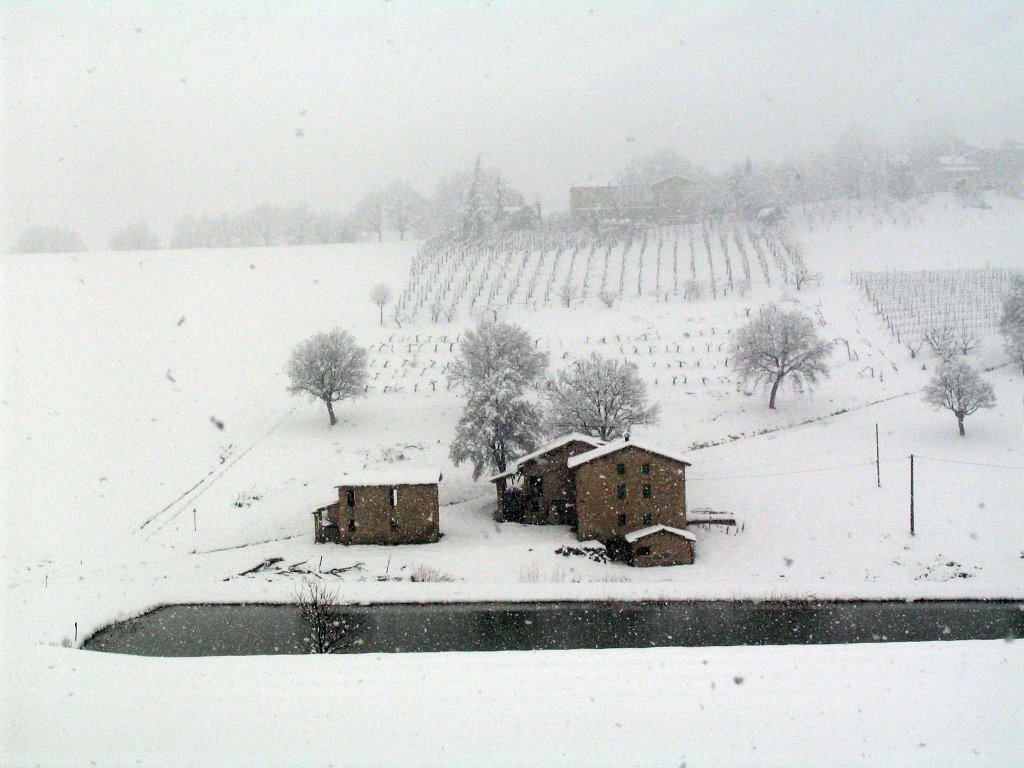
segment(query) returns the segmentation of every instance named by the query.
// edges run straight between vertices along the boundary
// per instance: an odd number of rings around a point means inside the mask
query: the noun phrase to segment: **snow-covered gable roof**
[[[390,487],[406,485],[432,485],[440,482],[441,473],[438,468],[424,467],[394,467],[357,471],[345,473],[339,478],[340,482],[334,487],[361,487],[384,486]]]
[[[680,180],[692,185],[696,183],[693,179],[679,174],[673,174],[659,178],[651,184],[652,188],[673,180]]]
[[[506,479],[513,476],[519,471],[517,465],[512,468],[496,475],[492,476],[487,480],[490,482],[495,482]]]
[[[626,534],[624,538],[627,542],[632,543],[640,539],[654,534],[660,532],[666,532],[695,542],[696,538],[692,533],[685,530],[659,524],[651,526]]]
[[[518,468],[521,465],[558,449],[566,445],[571,442],[582,442],[596,448],[606,445],[603,441],[581,433],[571,433],[562,436],[544,445],[532,452],[517,459],[515,463]]]
[[[633,440],[627,441],[621,440],[601,446],[590,451],[570,458],[568,462],[568,467],[573,468],[597,459],[631,447],[681,463],[687,466],[691,466],[690,462],[686,461],[680,454],[665,451],[647,444],[641,443]]]

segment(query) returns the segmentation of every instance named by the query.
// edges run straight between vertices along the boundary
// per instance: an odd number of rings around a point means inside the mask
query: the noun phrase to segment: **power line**
[[[692,482],[779,477],[858,468],[868,466],[876,466],[876,460],[851,464],[812,468],[779,472],[774,472],[738,475],[703,477],[689,477],[688,480]],[[915,454],[915,458],[933,461],[990,468],[1011,469],[1024,471],[1024,466],[1018,466],[962,461],[923,456]],[[884,459],[877,463],[889,463],[906,461],[907,457],[901,456]]]
[[[772,473],[763,473],[744,475],[720,476],[692,478],[687,479],[693,481],[724,480],[762,478],[795,475],[839,470],[857,468],[867,466],[876,466],[876,461],[870,461],[853,464],[823,467]],[[906,460],[902,457],[882,460],[881,463],[887,463]]]
[[[1024,466],[1005,465],[997,464],[964,461],[938,458],[918,455],[916,453],[914,457],[932,461],[990,468],[1012,469],[1024,471]]]

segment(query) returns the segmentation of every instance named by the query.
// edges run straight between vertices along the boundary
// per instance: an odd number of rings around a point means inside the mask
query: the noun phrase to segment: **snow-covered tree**
[[[26,229],[20,237],[15,247],[15,253],[50,253],[77,252],[85,250],[83,243],[77,232],[63,225],[38,225]]]
[[[151,230],[145,221],[138,221],[128,225],[112,234],[109,241],[109,248],[113,251],[129,251],[152,250],[159,248],[159,242],[157,237]]]
[[[1000,331],[1004,338],[1006,350],[1016,362],[1020,364],[1024,371],[1024,275],[1015,275],[1012,280],[1009,294],[1004,299],[1002,316],[1000,322]]]
[[[450,449],[450,456],[456,465],[469,460],[473,465],[473,477],[478,478],[487,468],[501,473],[513,457],[532,449],[540,437],[542,415],[539,407],[527,399],[526,394],[542,378],[547,366],[547,354],[535,350],[536,344],[524,330],[514,325],[484,320],[476,329],[466,332],[449,374],[451,382],[462,386],[466,395],[466,404]]]
[[[357,204],[353,213],[354,219],[364,231],[376,233],[378,241],[382,241],[385,218],[386,197],[384,192],[380,190],[371,190]]]
[[[463,236],[467,239],[477,239],[483,236],[488,232],[492,218],[490,214],[492,207],[488,200],[486,187],[487,183],[478,157],[474,170],[474,176],[466,197],[462,223]]]
[[[604,440],[609,440],[626,432],[631,426],[656,423],[660,407],[648,403],[646,388],[634,365],[603,357],[595,352],[588,357],[559,372],[550,382],[545,394],[548,428],[552,433],[580,432]]]
[[[769,408],[774,409],[777,392],[784,379],[788,376],[798,391],[816,384],[819,378],[829,375],[828,361],[833,344],[819,337],[812,320],[798,311],[785,312],[773,303],[761,307],[751,323],[737,331],[732,342],[730,354],[744,383],[759,385],[770,390]]]
[[[426,200],[418,191],[406,182],[396,181],[389,184],[383,193],[384,211],[385,218],[392,229],[399,232],[400,240],[404,240],[405,233],[422,225],[426,209]]]
[[[324,402],[328,411],[331,425],[337,424],[333,403],[358,396],[364,392],[367,381],[367,352],[357,345],[353,337],[346,331],[335,329],[327,333],[318,333],[298,345],[292,353],[288,367],[290,383],[288,390],[294,394],[304,392]]]
[[[962,361],[955,360],[943,363],[924,390],[925,401],[937,409],[948,409],[956,416],[960,435],[965,436],[964,419],[981,408],[993,408],[997,402],[991,385],[982,379],[975,370]]]
[[[384,306],[392,299],[392,293],[390,288],[384,284],[377,284],[371,289],[370,296],[372,302],[379,307],[380,313],[380,323],[383,327],[384,321]]]

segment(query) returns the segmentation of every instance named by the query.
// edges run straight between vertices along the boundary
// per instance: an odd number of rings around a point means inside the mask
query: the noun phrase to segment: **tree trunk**
[[[331,400],[325,397],[324,401],[328,410],[330,421],[331,426],[335,425],[337,422],[333,407],[333,404]]]
[[[771,390],[769,406],[770,409],[775,409],[775,403],[776,395],[782,380],[782,375],[776,378]]]
[[[380,307],[380,325],[383,326],[383,304],[381,304]]]
[[[959,433],[961,437],[965,436],[964,421],[964,416],[960,414],[957,414],[958,425],[959,429]]]

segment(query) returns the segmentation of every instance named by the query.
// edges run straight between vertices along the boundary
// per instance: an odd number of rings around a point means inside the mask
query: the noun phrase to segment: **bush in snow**
[[[596,352],[560,372],[549,384],[545,397],[548,406],[547,423],[550,431],[555,433],[578,432],[605,440],[609,440],[626,432],[630,426],[656,423],[659,409],[657,405],[649,405],[645,386],[634,365],[603,357]]]
[[[936,355],[945,362],[950,360],[954,357],[957,347],[957,343],[955,331],[948,325],[937,325],[927,330],[924,335],[925,341]]]
[[[414,582],[452,582],[456,580],[450,574],[446,574],[426,565],[420,564],[411,571],[409,577],[409,581]]]
[[[535,343],[525,331],[514,325],[484,320],[477,328],[466,333],[449,375],[453,384],[461,384],[466,394],[466,405],[450,450],[450,456],[456,465],[469,460],[473,465],[473,477],[477,480],[486,468],[502,473],[511,458],[534,448],[541,431],[541,410],[526,399],[525,394],[542,378],[547,366],[547,355],[535,350]]]
[[[812,320],[798,311],[785,312],[773,303],[762,307],[750,324],[738,330],[731,345],[731,355],[744,383],[752,383],[770,390],[769,408],[774,409],[777,392],[784,378],[788,376],[798,391],[817,383],[819,377],[828,377],[828,361],[833,345],[819,337]]]
[[[310,653],[334,653],[345,647],[349,627],[340,607],[337,603],[336,595],[322,582],[304,580],[302,587],[295,595],[300,614],[307,628],[307,646]]]
[[[315,399],[322,400],[326,405],[332,426],[337,423],[333,403],[357,396],[364,392],[367,381],[367,352],[357,345],[351,334],[343,330],[335,329],[328,333],[319,333],[301,343],[292,353],[288,367],[290,383],[288,390],[294,394],[305,392]]]
[[[960,361],[950,361],[942,364],[924,391],[926,402],[937,409],[946,409],[952,411],[957,418],[960,436],[965,436],[964,419],[981,408],[993,408],[996,402],[992,386],[985,381],[968,365]]]
[[[370,296],[372,302],[379,307],[380,313],[380,323],[383,327],[384,319],[384,306],[391,300],[392,296],[390,288],[384,284],[377,284],[371,289]]]
[[[1016,275],[1012,279],[1009,293],[1004,300],[1002,316],[1000,322],[1000,331],[1004,338],[1006,350],[1016,362],[1020,364],[1024,371],[1024,275]]]

